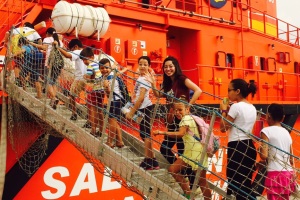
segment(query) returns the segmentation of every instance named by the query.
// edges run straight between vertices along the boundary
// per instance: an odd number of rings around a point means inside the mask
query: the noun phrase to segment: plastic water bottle
[[[132,120],[136,122],[136,123],[140,123],[144,116],[145,115],[141,112],[139,111],[135,111],[137,112],[133,115]],[[121,112],[124,114],[128,113],[133,106],[133,104],[129,102],[127,102],[125,106],[121,108]]]
[[[132,119],[136,122],[139,123],[141,122],[144,116],[144,114],[142,112],[138,111],[134,114],[134,115]]]
[[[228,97],[224,97],[223,100],[223,104],[228,105],[229,103],[229,98]]]

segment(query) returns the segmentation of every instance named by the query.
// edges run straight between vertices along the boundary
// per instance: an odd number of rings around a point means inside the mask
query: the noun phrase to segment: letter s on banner
[[[54,179],[53,176],[56,173],[58,173],[62,176],[60,177],[65,177],[69,176],[69,172],[67,168],[63,167],[53,167],[46,171],[44,175],[44,181],[46,185],[53,188],[57,190],[55,193],[53,193],[49,190],[40,192],[45,199],[57,199],[63,196],[66,190],[66,186],[64,183],[64,182]]]

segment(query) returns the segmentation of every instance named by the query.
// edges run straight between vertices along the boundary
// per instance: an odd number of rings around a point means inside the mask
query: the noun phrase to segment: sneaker
[[[22,87],[22,86],[21,82],[19,78],[17,78],[15,79],[15,83],[18,87]]]
[[[91,124],[87,119],[86,123],[81,127],[84,128],[91,128]]]
[[[190,194],[182,194],[182,197],[183,195],[186,199],[190,199]]]
[[[143,162],[140,164],[140,168],[141,167],[145,170],[157,170],[159,169],[159,165],[156,159],[157,158],[144,158]]]
[[[159,164],[156,159],[157,158],[153,158],[151,159],[152,161],[152,167],[153,169],[158,170],[159,168]]]
[[[77,119],[77,114],[72,114],[70,118],[70,120],[76,121]]]
[[[97,137],[101,137],[102,136],[102,132],[98,131],[97,130],[96,135]]]

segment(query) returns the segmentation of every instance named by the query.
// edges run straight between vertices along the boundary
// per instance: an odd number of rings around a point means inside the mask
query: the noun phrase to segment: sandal
[[[106,142],[105,144],[111,148],[114,148],[115,146],[116,145]]]
[[[125,147],[124,146],[124,143],[120,143],[119,145],[117,142],[116,147],[121,148]]]

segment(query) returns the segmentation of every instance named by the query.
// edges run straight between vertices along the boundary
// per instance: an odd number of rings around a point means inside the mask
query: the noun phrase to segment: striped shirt
[[[87,70],[86,74],[90,76],[91,76],[91,78],[94,82],[93,88],[94,92],[96,90],[101,90],[102,87],[99,81],[101,76],[101,71],[100,73],[99,65],[96,63],[93,62],[91,63],[87,66]]]

